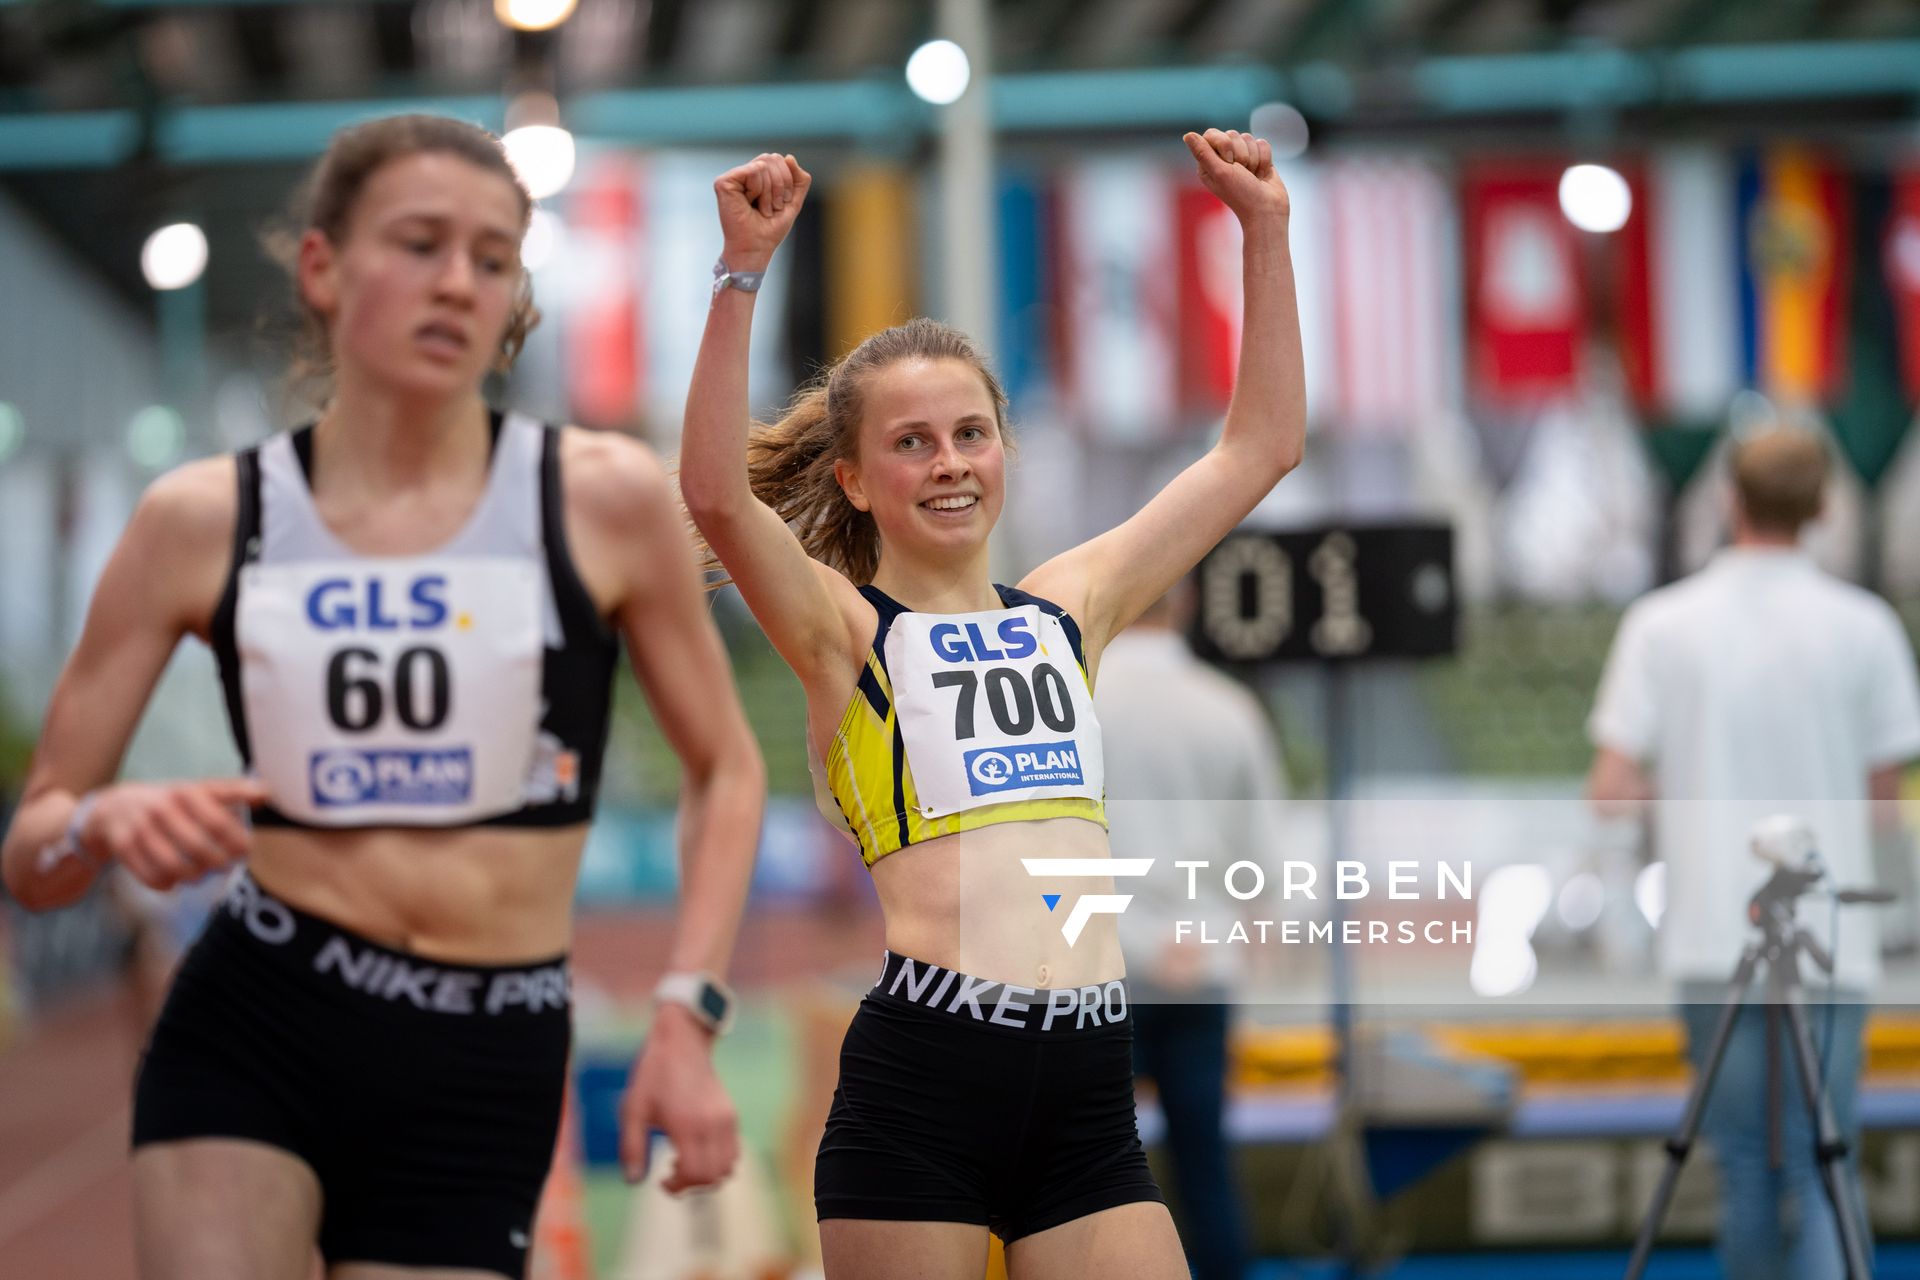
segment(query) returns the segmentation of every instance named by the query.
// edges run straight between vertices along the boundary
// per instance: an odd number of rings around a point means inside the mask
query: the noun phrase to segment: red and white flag
[[[1058,259],[1061,269],[1066,401],[1072,417],[1096,438],[1148,442],[1170,436],[1179,423],[1174,181],[1168,166],[1154,159],[1113,159],[1089,163],[1070,172],[1061,180]]]
[[[1559,208],[1557,189],[1560,165],[1507,163],[1478,165],[1466,179],[1464,200],[1467,234],[1466,282],[1470,333],[1470,370],[1476,395],[1499,406],[1528,407],[1572,393],[1577,387],[1585,328],[1585,303],[1575,231]]]
[[[1178,242],[1178,373],[1180,406],[1189,423],[1214,419],[1224,412],[1230,398],[1237,368],[1243,316],[1242,235],[1236,216],[1217,198],[1196,181],[1180,185],[1174,195]]]
[[[619,426],[631,422],[640,410],[645,377],[641,298],[643,205],[639,167],[630,157],[608,153],[586,164],[568,199],[571,247],[575,268],[570,310],[566,318],[566,371],[568,398],[574,419],[584,425]]]
[[[1703,146],[1665,148],[1625,170],[1633,196],[1633,209],[1617,240],[1615,261],[1621,359],[1629,389],[1640,413],[1655,420],[1716,421],[1741,385],[1734,167],[1727,153]]]
[[[1894,174],[1891,211],[1884,242],[1885,271],[1896,317],[1903,382],[1910,403],[1920,402],[1920,160]]]

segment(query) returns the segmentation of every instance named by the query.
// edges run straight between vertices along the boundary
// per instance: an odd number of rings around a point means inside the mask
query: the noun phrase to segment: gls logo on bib
[[[383,596],[383,580],[373,576],[359,583],[345,577],[326,578],[314,584],[306,596],[305,611],[308,621],[319,631],[364,629],[371,632],[428,631],[442,627],[450,616],[446,598],[448,583],[444,574],[428,574],[416,578],[407,585],[405,601],[398,605]],[[459,621],[463,628],[471,622],[463,615]],[[404,613],[392,612],[398,606]]]
[[[944,662],[991,661],[1025,658],[1038,650],[1038,641],[1029,629],[1027,619],[1015,616],[1000,621],[995,630],[1003,649],[993,647],[984,637],[979,623],[969,622],[964,624],[942,623],[932,626],[927,635],[934,654]]]

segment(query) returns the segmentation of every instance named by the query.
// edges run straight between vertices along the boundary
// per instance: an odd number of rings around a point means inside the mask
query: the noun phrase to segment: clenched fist
[[[1244,227],[1268,219],[1286,219],[1290,209],[1288,192],[1274,169],[1270,145],[1264,139],[1234,130],[1209,129],[1203,134],[1189,132],[1182,138],[1195,158],[1202,184],[1228,206]]]
[[[737,271],[762,271],[790,230],[810,187],[811,177],[791,155],[766,153],[721,175],[714,184],[723,236],[723,259],[729,269]]]

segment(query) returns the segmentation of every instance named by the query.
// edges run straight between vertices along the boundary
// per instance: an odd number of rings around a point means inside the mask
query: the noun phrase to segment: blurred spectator
[[[1733,543],[1698,573],[1638,600],[1623,617],[1588,726],[1597,750],[1589,780],[1590,799],[1603,816],[1653,809],[1656,848],[1668,866],[1660,951],[1662,972],[1677,984],[1696,1070],[1703,1064],[1726,987],[1749,934],[1745,905],[1771,870],[1748,853],[1751,827],[1774,813],[1789,813],[1808,822],[1834,885],[1869,882],[1874,818],[1892,818],[1898,766],[1920,754],[1920,696],[1911,649],[1892,610],[1878,597],[1823,573],[1800,547],[1801,528],[1821,513],[1829,466],[1825,440],[1805,430],[1769,427],[1744,439],[1731,453],[1734,486]],[[1822,1187],[1813,1134],[1790,1053],[1780,1046],[1784,1167],[1770,1167],[1764,1009],[1752,1003],[1740,1012],[1703,1124],[1722,1169],[1721,1259],[1726,1274],[1748,1280],[1843,1275],[1836,1219]],[[1810,1021],[1817,1042],[1830,1042],[1826,1084],[1842,1137],[1857,1144],[1855,1113],[1866,999],[1879,976],[1877,926],[1869,909],[1830,909],[1803,898],[1801,924],[1835,955],[1831,1002],[1821,1000]],[[1853,1205],[1861,1204],[1857,1166],[1846,1180]]]
[[[1226,866],[1243,858],[1271,866],[1268,851],[1277,838],[1285,781],[1271,728],[1256,697],[1194,657],[1180,633],[1192,614],[1191,585],[1184,581],[1108,645],[1101,659],[1095,702],[1102,727],[1114,857],[1156,859],[1153,875],[1126,882],[1134,899],[1119,921],[1133,1003],[1136,1074],[1153,1079],[1164,1112],[1173,1183],[1182,1212],[1181,1232],[1198,1280],[1240,1280],[1247,1262],[1243,1214],[1224,1129],[1229,1010],[1240,947],[1174,941],[1176,920],[1204,921],[1219,939],[1243,908],[1223,890]],[[1212,863],[1192,878],[1197,898],[1188,899],[1188,873],[1174,869],[1176,860]]]

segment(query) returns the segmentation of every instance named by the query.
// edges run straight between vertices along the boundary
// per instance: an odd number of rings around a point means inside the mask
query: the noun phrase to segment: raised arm
[[[679,471],[682,496],[690,515],[774,645],[806,684],[823,670],[845,666],[850,633],[846,616],[860,598],[842,575],[812,559],[782,518],[750,490],[747,465],[749,339],[756,293],[726,287],[713,299],[686,403]],[[723,261],[731,271],[764,272],[801,208],[812,179],[792,157],[767,154],[722,175],[714,184],[723,234]]]
[[[1244,322],[1236,379],[1221,438],[1207,454],[1185,469],[1128,521],[1040,566],[1022,585],[1062,603],[1077,602],[1090,657],[1198,563],[1300,460],[1304,444],[1306,411],[1303,364],[1292,267],[1288,247],[1289,200],[1265,141],[1236,131],[1209,130],[1183,137],[1205,186],[1235,213],[1243,233]]]
[[[65,905],[81,897],[106,863],[120,860],[141,882],[163,889],[246,857],[247,829],[230,807],[265,803],[265,790],[251,780],[231,779],[165,784],[111,783],[159,676],[183,633],[203,630],[221,589],[235,520],[234,467],[228,458],[191,464],[161,478],[144,495],[96,587],[82,634],[55,686],[18,809],[0,852],[7,889],[24,907],[37,910]]]

